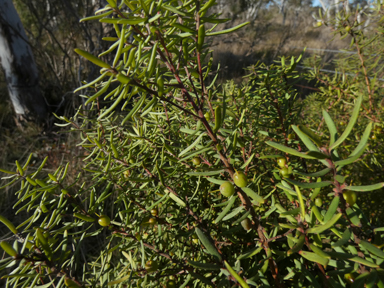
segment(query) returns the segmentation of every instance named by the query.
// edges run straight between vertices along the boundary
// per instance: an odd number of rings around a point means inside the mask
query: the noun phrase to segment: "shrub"
[[[101,54],[116,53],[112,64],[81,50],[77,52],[100,67],[101,77],[77,89],[91,88],[96,93],[90,96],[84,95],[85,103],[72,118],[58,117],[73,131],[82,134],[81,146],[89,151],[83,170],[88,177],[79,190],[73,188],[75,183],[67,183],[68,164],[45,176],[44,162],[33,173],[26,162],[23,166],[17,162],[17,172],[0,170],[8,174],[9,184],[20,183],[18,211],[28,210],[31,217],[16,227],[2,215],[0,221],[14,233],[18,241],[1,243],[2,248],[11,256],[0,261],[1,269],[7,269],[7,281],[10,286],[71,287],[230,287],[234,286],[315,287],[343,287],[356,277],[354,287],[375,284],[382,288],[382,229],[370,223],[361,211],[359,193],[382,188],[383,183],[361,186],[352,186],[343,175],[344,168],[351,165],[363,155],[372,130],[372,123],[367,124],[359,142],[349,154],[342,145],[352,132],[364,99],[360,96],[356,97],[345,129],[340,134],[328,112],[321,112],[329,131],[322,137],[300,123],[299,112],[303,107],[295,104],[297,93],[292,86],[300,75],[294,70],[300,58],[282,59],[272,66],[257,65],[249,69],[249,74],[241,87],[231,82],[217,86],[211,70],[212,60],[204,39],[219,34],[228,33],[244,26],[216,32],[216,25],[226,21],[215,15],[206,14],[215,1],[124,1],[118,6],[114,0],[108,0],[109,4],[88,19],[113,24],[117,32],[110,49]],[[357,191],[356,204],[343,198],[345,191]],[[331,198],[330,202],[316,200],[326,196]]]

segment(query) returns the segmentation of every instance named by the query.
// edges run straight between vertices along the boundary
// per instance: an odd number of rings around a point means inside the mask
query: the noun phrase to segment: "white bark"
[[[19,117],[27,117],[32,114],[40,118],[44,118],[47,113],[47,109],[45,101],[38,85],[38,72],[30,46],[27,41],[27,37],[17,12],[11,0],[0,0],[0,60],[5,76],[9,94],[16,113]]]

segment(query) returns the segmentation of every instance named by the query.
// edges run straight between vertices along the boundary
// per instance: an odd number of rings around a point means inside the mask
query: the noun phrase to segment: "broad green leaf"
[[[82,56],[96,65],[105,68],[110,69],[111,67],[110,65],[104,62],[98,58],[91,54],[83,50],[77,48],[73,50],[78,54]]]
[[[233,32],[249,24],[250,24],[250,22],[247,22],[243,23],[234,27],[220,31],[216,32],[212,32],[206,33],[206,36],[212,36],[226,34]]]
[[[340,214],[335,214],[329,221],[325,222],[325,224],[310,228],[306,230],[306,233],[316,233],[318,234],[330,228],[335,225],[342,215],[342,213],[338,213]]]
[[[228,214],[221,220],[226,221],[230,219],[231,219],[241,212],[241,211],[245,209],[243,208],[245,207],[241,206],[239,207],[238,207],[232,210],[232,212]],[[215,222],[216,224],[216,221]]]
[[[372,123],[370,123],[365,130],[364,134],[363,135],[359,144],[349,156],[349,157],[343,160],[336,161],[334,164],[336,166],[342,166],[350,164],[356,161],[364,152],[366,148],[367,140],[368,142],[369,137],[372,127]]]
[[[340,239],[336,242],[332,244],[332,247],[338,247],[342,246],[349,241],[349,240],[351,236],[351,232],[349,228],[347,228],[344,232],[341,239]]]
[[[224,260],[224,263],[227,269],[230,273],[238,282],[241,286],[241,287],[246,288],[250,288],[249,286],[240,275],[238,275],[234,269],[229,265],[227,261]]]
[[[274,142],[268,141],[265,143],[279,150],[292,155],[307,159],[317,159],[316,157],[302,153],[296,150],[280,144]]]
[[[328,265],[329,259],[323,257],[315,253],[306,251],[300,251],[299,254],[304,258],[310,261],[318,263],[325,267]]]
[[[170,198],[176,202],[176,203],[182,207],[186,207],[186,203],[174,194],[172,192],[168,192],[170,193],[168,194]]]
[[[326,168],[317,172],[311,173],[305,174],[307,173],[298,172],[294,172],[294,174],[296,174],[307,177],[320,177],[325,175],[331,171],[333,170],[330,168]]]
[[[222,258],[220,254],[217,250],[213,243],[212,244],[209,238],[208,238],[200,228],[196,227],[195,230],[197,235],[199,239],[203,245],[211,255],[215,256],[217,259],[217,260],[221,261],[222,259]]]
[[[349,135],[357,120],[360,108],[363,98],[363,96],[362,95],[357,98],[351,117],[347,126],[342,134],[329,148],[330,151],[336,149],[339,145],[343,143],[344,141]]]
[[[246,252],[238,257],[237,256],[237,260],[240,260],[249,258],[257,254],[264,249],[262,248],[264,247],[256,247],[250,250],[251,251]]]
[[[227,182],[227,180],[213,179],[215,178],[207,177],[209,178],[205,178],[212,183],[220,185],[226,182]]]
[[[238,196],[237,195],[233,195],[229,200],[227,205],[223,210],[217,217],[214,221],[215,223],[219,223],[227,214],[230,210],[235,202]]]
[[[332,119],[328,113],[328,112],[324,110],[322,111],[324,119],[327,125],[330,135],[330,141],[329,145],[332,145],[336,140],[338,136],[337,133],[337,129]]]
[[[219,170],[208,171],[196,172],[190,172],[186,173],[187,175],[192,176],[210,176],[220,174],[225,172],[225,170],[221,169]],[[214,178],[207,178],[208,180]],[[225,182],[227,181],[223,181],[223,183]],[[222,180],[217,180],[220,181]],[[218,184],[217,182],[216,184]]]
[[[210,263],[206,263],[198,262],[190,260],[187,260],[187,263],[192,266],[199,269],[208,270],[220,270],[221,267],[215,264]]]
[[[258,203],[264,204],[266,200],[251,189],[247,187],[242,187],[244,188],[241,188],[247,195],[248,196],[252,199]]]
[[[334,198],[329,206],[329,207],[324,217],[324,222],[327,222],[333,217],[337,210],[340,200],[340,198],[338,197],[334,197]]]
[[[369,192],[371,191],[380,189],[384,187],[384,182],[379,183],[370,185],[360,186],[347,186],[343,189],[345,190],[348,190],[362,192]]]
[[[295,185],[306,189],[311,188],[318,188],[325,187],[333,184],[331,183],[333,182],[329,181],[316,182],[308,183],[301,182],[291,179],[285,178],[285,181],[293,185]]]
[[[364,248],[374,255],[380,257],[380,258],[384,258],[384,252],[380,249],[376,247],[370,243],[364,240],[361,240],[359,244]]]

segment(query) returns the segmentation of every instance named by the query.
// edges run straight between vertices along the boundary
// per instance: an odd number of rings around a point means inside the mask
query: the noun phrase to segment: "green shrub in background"
[[[8,287],[122,287],[346,287],[353,281],[352,287],[384,287],[382,236],[383,229],[362,214],[360,194],[382,188],[384,183],[354,186],[343,173],[365,156],[373,125],[372,120],[359,116],[359,110],[370,101],[358,92],[345,100],[346,124],[338,131],[330,113],[322,111],[325,129],[321,135],[301,123],[300,114],[308,108],[297,102],[297,92],[291,87],[300,76],[294,69],[301,58],[284,59],[271,66],[257,65],[251,68],[242,86],[230,82],[216,86],[216,71],[211,71],[212,59],[205,43],[207,38],[242,28],[245,24],[221,32],[216,26],[226,21],[208,13],[215,1],[122,1],[119,5],[113,0],[108,0],[109,4],[87,20],[97,20],[115,26],[116,37],[104,39],[112,42],[111,48],[98,56],[114,53],[113,63],[108,63],[82,50],[75,51],[100,67],[100,77],[78,89],[91,88],[95,94],[87,96],[85,105],[71,118],[59,117],[69,129],[80,134],[83,141],[78,144],[88,151],[83,170],[87,180],[77,190],[75,184],[67,182],[68,165],[47,176],[43,170],[45,162],[31,174],[28,161],[23,165],[16,162],[17,172],[0,170],[8,175],[9,184],[20,183],[16,213],[27,210],[31,216],[16,227],[2,215],[0,220],[16,236],[1,242],[1,247],[9,256],[0,260],[0,270],[4,271]],[[356,123],[365,126],[358,141],[352,148],[344,144],[355,132]]]

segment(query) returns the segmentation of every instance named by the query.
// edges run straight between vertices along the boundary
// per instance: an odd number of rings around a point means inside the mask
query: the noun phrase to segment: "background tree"
[[[47,116],[47,106],[39,87],[38,70],[24,29],[17,12],[11,0],[0,0],[0,60],[4,72],[10,98],[17,116],[23,118],[33,116],[42,120]]]

